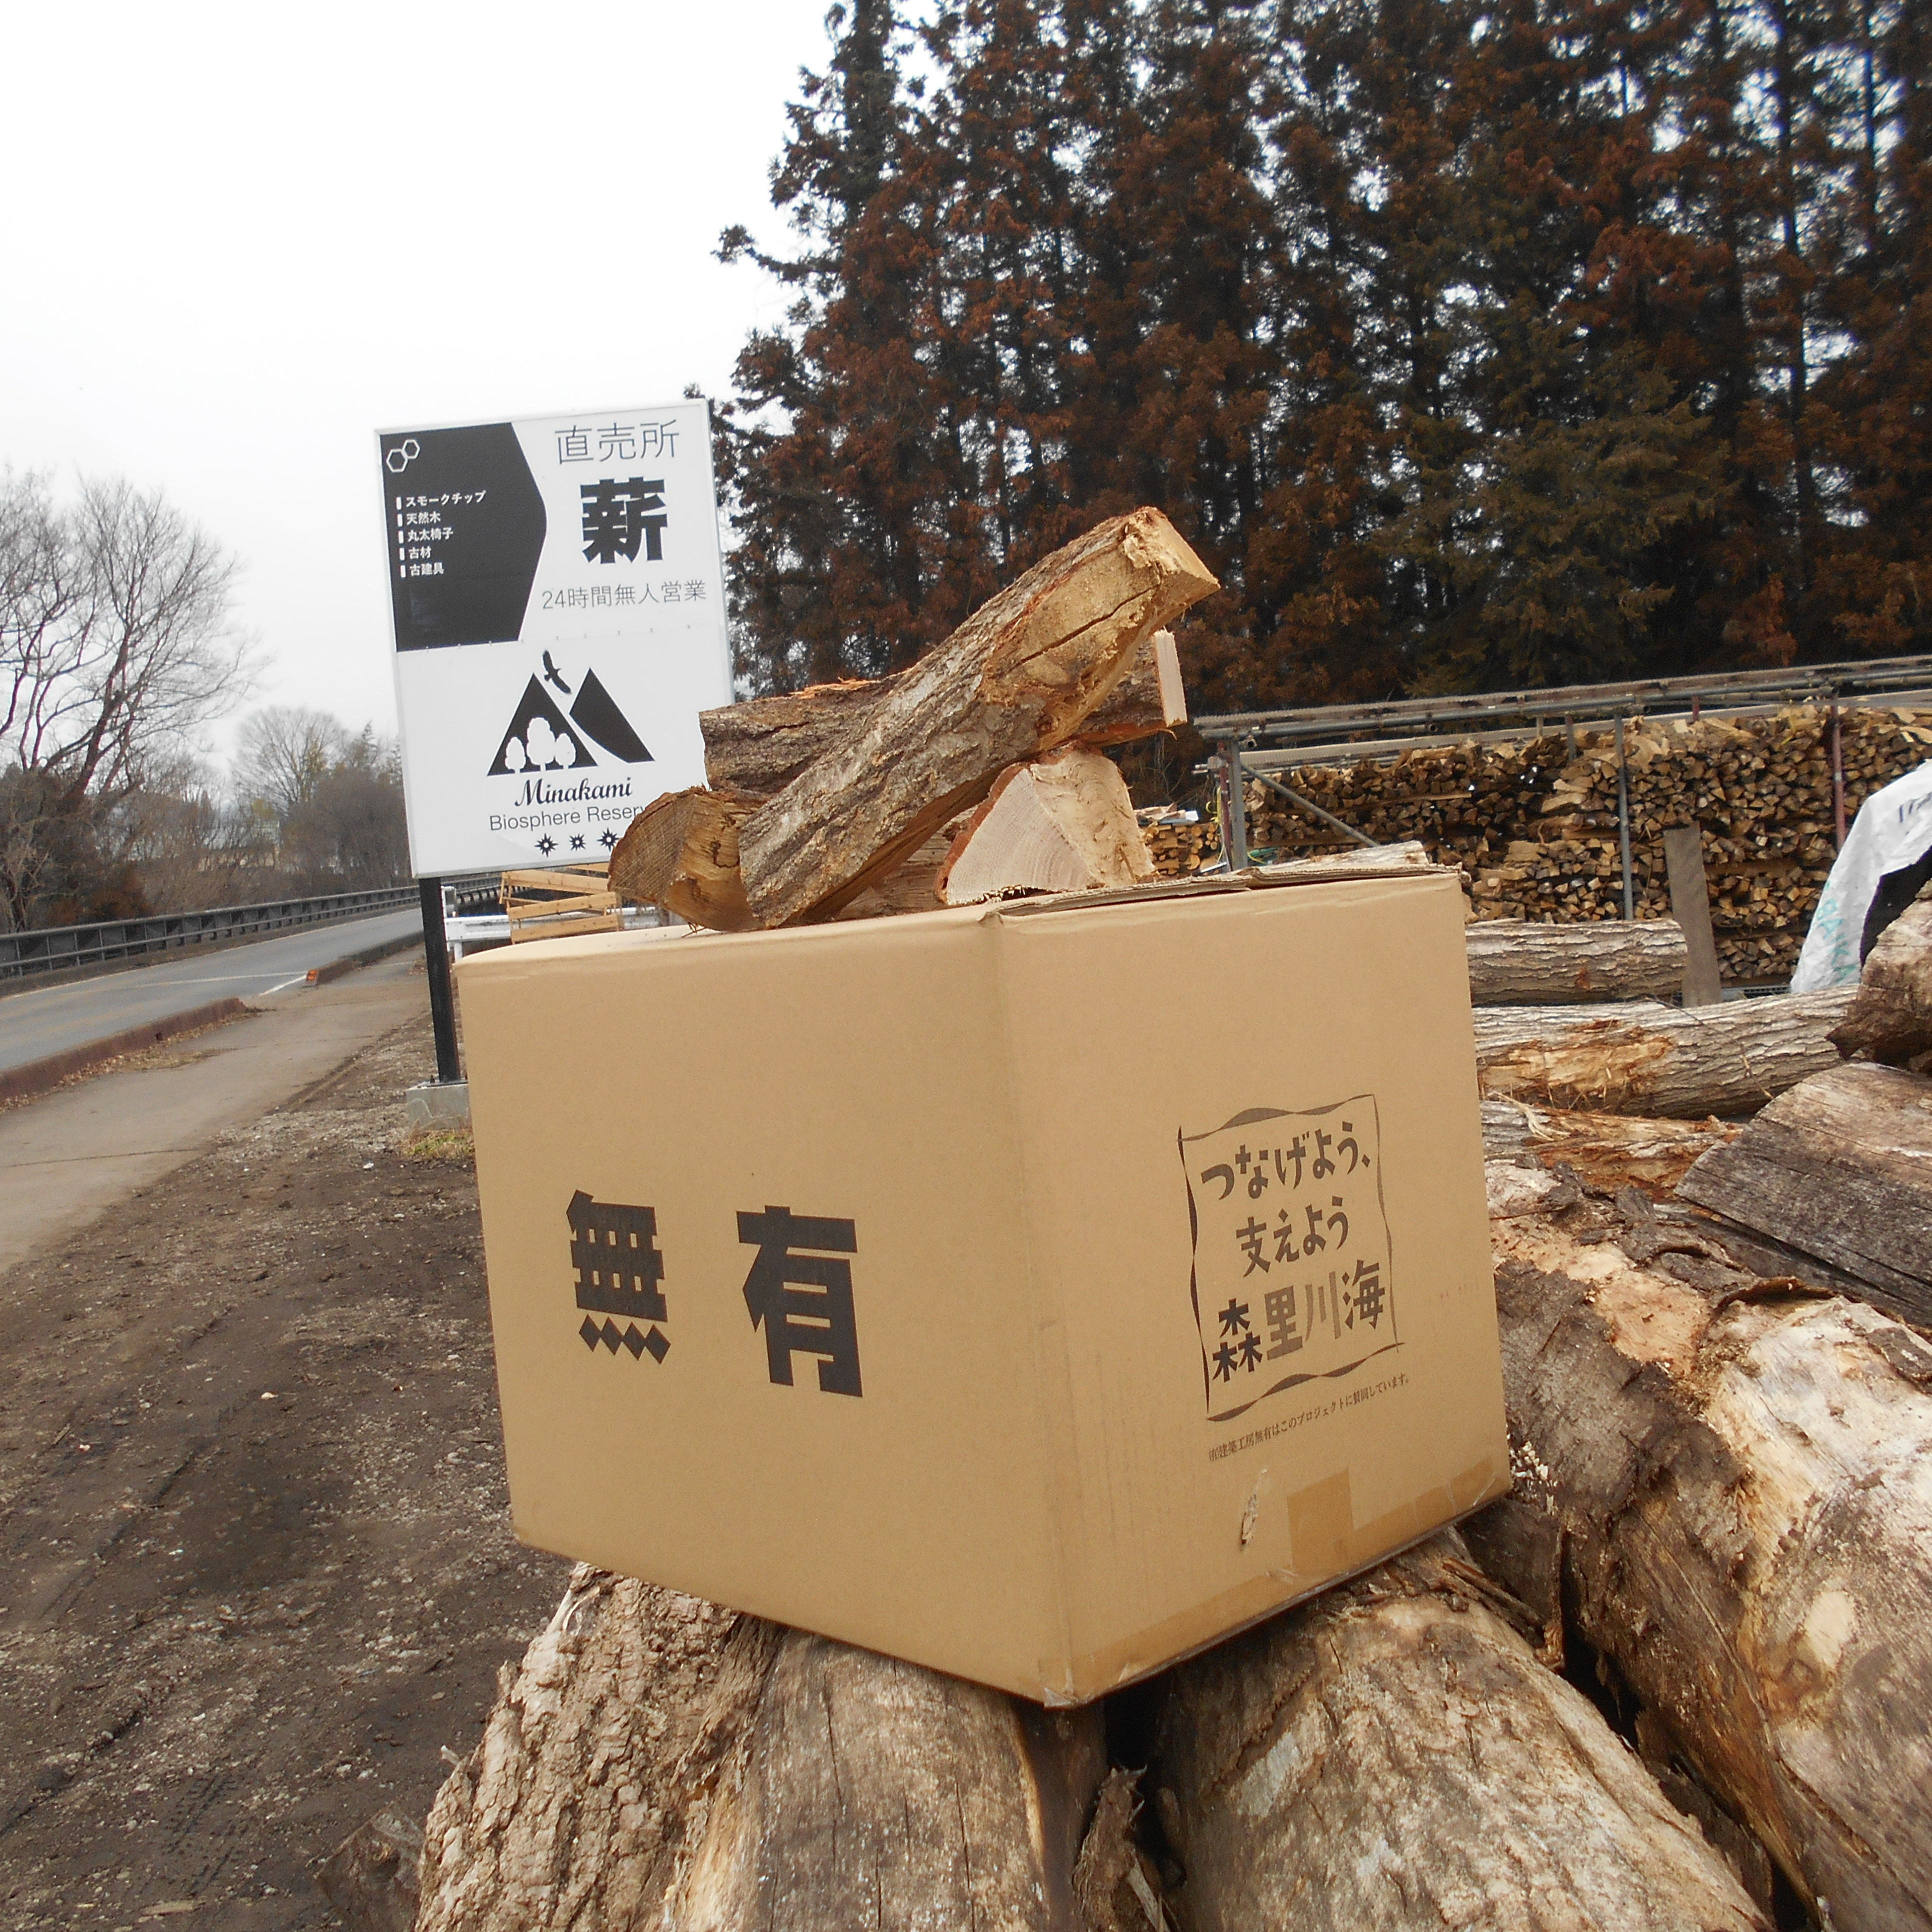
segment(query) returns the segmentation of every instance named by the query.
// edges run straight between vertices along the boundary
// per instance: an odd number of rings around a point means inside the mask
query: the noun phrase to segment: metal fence
[[[143,956],[229,940],[242,939],[414,905],[419,902],[418,888],[412,884],[398,887],[0,934],[0,982],[71,969],[103,966]]]

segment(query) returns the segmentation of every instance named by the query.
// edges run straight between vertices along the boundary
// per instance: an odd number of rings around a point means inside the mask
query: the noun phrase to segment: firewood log
[[[1560,926],[1492,920],[1473,922],[1466,928],[1472,999],[1478,1005],[1551,1004],[1636,999],[1667,1000],[1678,992],[1684,973],[1686,946],[1682,929],[1674,920],[1605,921]]]
[[[1682,1198],[1824,1262],[1862,1284],[1875,1303],[1920,1326],[1932,1326],[1932,1079],[1894,1067],[1854,1062],[1814,1076],[1778,1096],[1727,1144],[1710,1150],[1689,1169],[1678,1190]]]
[[[610,855],[609,878],[613,890],[635,904],[656,905],[695,925],[728,932],[747,931],[756,923],[745,900],[737,866],[739,827],[757,802],[744,795],[694,788],[661,796],[633,820]]]
[[[1216,580],[1157,511],[1144,508],[1107,522],[1043,560],[975,613],[951,638],[896,680],[857,736],[821,756],[740,826],[740,868],[746,899],[760,924],[771,927],[829,915],[910,853],[943,823],[980,801],[1001,770],[1071,740],[1118,681],[1143,638],[1218,586]]]
[[[1922,894],[1879,938],[1863,964],[1857,992],[1844,1021],[1832,1036],[1843,1052],[1897,1064],[1932,1050],[1932,898]]]
[[[952,842],[934,882],[938,897],[947,905],[967,904],[1012,892],[1074,892],[1124,887],[1152,880],[1155,874],[1119,769],[1102,753],[1071,745],[1035,760],[1008,767]]]
[[[848,741],[862,728],[878,704],[906,674],[880,679],[846,680],[750,700],[700,713],[709,785],[769,797],[782,790],[820,756]],[[1079,742],[1095,748],[1140,740],[1186,723],[1187,713],[1178,656],[1172,633],[1162,629],[1139,640],[1127,671],[1079,729]]]
[[[720,1932],[757,1923],[832,1932],[860,1923],[1078,1932],[1072,1883],[1082,1832],[1106,1766],[1099,1712],[1048,1713],[998,1693],[579,1566],[550,1622],[514,1672],[506,1669],[482,1742],[443,1785],[425,1829],[418,1932],[610,1932],[650,1924],[672,1932]]]
[[[1840,1063],[1829,1035],[1850,1003],[1850,989],[1799,995],[1774,996],[1684,1010],[1641,1001],[1607,1006],[1478,1007],[1474,1018],[1478,1073],[1484,1096],[1588,1111],[1690,1118],[1750,1113],[1805,1077]]]
[[[1583,1182],[1607,1187],[1638,1186],[1658,1198],[1670,1195],[1700,1157],[1736,1137],[1738,1126],[1716,1120],[1661,1118],[1530,1106],[1514,1101],[1486,1100],[1482,1104],[1485,1154],[1490,1159],[1528,1157],[1546,1170],[1568,1168]]]
[[[1184,1931],[1438,1932],[1444,1926],[1669,1932],[1742,1932],[1766,1924],[1736,1878],[1579,1692],[1538,1660],[1450,1532],[1181,1667],[1170,1681],[1160,1724],[1160,1808],[1186,1873],[1176,1900]]]
[[[1624,1228],[1568,1226],[1597,1205],[1585,1201],[1558,1225],[1534,1214],[1492,1222],[1514,1460],[1560,1532],[1561,1589],[1581,1637],[1611,1658],[1670,1749],[1751,1828],[1825,1922],[1847,1932],[1932,1928],[1932,1828],[1923,1798],[1932,1780],[1932,1346],[1868,1306],[1836,1297],[1786,1294],[1750,1278],[1715,1296],[1677,1277],[1704,1264],[1667,1248],[1640,1212]],[[1508,1574],[1501,1580],[1526,1600],[1548,1592],[1549,1580]]]

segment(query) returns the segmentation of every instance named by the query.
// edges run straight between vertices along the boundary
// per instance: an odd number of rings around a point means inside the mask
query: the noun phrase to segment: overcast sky
[[[778,320],[783,298],[757,270],[712,259],[720,229],[742,220],[767,242],[784,236],[767,190],[800,65],[823,68],[827,45],[820,0],[574,0],[551,6],[346,1],[325,8],[143,3],[10,8],[0,152],[8,188],[0,335],[0,465],[50,471],[64,491],[82,471],[158,486],[243,560],[238,619],[260,637],[266,669],[259,701],[312,704],[388,731],[395,724],[374,434],[379,429],[626,407],[675,398],[692,381],[720,395],[747,330]]]

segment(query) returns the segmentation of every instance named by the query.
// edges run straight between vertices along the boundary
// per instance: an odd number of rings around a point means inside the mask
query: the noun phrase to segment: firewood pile
[[[1220,856],[1219,827],[1196,812],[1162,806],[1143,808],[1136,814],[1155,874],[1165,879],[1191,877],[1205,865],[1212,865]]]
[[[1637,721],[1626,728],[1634,896],[1638,918],[1667,917],[1670,908],[1661,833],[1673,826],[1700,825],[1721,972],[1733,984],[1788,979],[1835,851],[1828,713],[1818,707],[1794,707],[1763,718]],[[1574,749],[1563,731],[1516,744],[1463,744],[1414,749],[1387,763],[1300,768],[1282,781],[1320,806],[1380,841],[1420,840],[1438,862],[1460,866],[1468,876],[1476,917],[1568,922],[1622,917],[1615,734],[1578,731]],[[1932,757],[1932,713],[1862,710],[1840,714],[1839,729],[1847,820],[1870,793]],[[1251,782],[1246,794],[1250,844],[1288,858],[1340,848],[1347,842],[1261,784]]]
[[[1468,928],[1516,1490],[1480,1515],[1113,1700],[1058,1711],[583,1566],[434,1804],[423,1840],[417,1932],[877,1926],[1090,1932],[1472,1926],[1767,1931],[1799,1903],[1821,1927],[1932,1929],[1932,1848],[1922,1812],[1932,1765],[1932,1202],[1930,1081],[1909,1066],[1844,1061],[1839,1042],[1902,1061],[1932,1046],[1932,910],[1861,992],[1684,1011],[1665,1004],[1684,970],[1683,935],[1667,920],[1562,926],[1492,920]],[[1149,636],[1213,583],[1158,517],[1137,512],[1045,561],[894,686],[744,705],[714,728],[709,788],[652,806],[613,856],[612,885],[726,931],[943,902],[950,884],[974,896],[1151,874],[1132,809],[1088,760],[1082,727],[1142,670]],[[1338,872],[1428,863],[1414,842],[1314,862]],[[1858,1176],[1856,1226],[1831,1204],[1840,1170]]]

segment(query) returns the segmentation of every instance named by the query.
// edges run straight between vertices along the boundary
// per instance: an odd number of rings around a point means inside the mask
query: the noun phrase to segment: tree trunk
[[[848,680],[751,700],[700,713],[708,784],[716,790],[735,790],[764,798],[776,795],[818,758],[848,742],[864,728],[877,706],[908,674],[874,680]],[[1186,723],[1185,697],[1174,638],[1163,629],[1140,640],[1127,671],[1080,728],[1078,741],[1094,748],[1136,741]]]
[[[1862,1054],[1882,1062],[1903,1063],[1932,1048],[1932,898],[1917,899],[1881,933],[1864,962],[1857,990],[1845,1019],[1834,1031],[1832,1039],[1846,1055]]]
[[[960,906],[1013,892],[1076,892],[1125,887],[1151,880],[1155,874],[1120,772],[1103,753],[1068,746],[1039,760],[1009,767],[954,841],[938,874],[936,891],[944,904]]]
[[[580,1566],[550,1622],[514,1673],[506,1669],[482,1743],[443,1786],[426,1829],[418,1932],[612,1932],[649,1926],[680,1932],[776,1923],[793,1932],[838,1932],[857,1924],[1078,1932],[1072,1882],[1082,1832],[1106,1766],[1099,1711],[1048,1713],[999,1693]]]
[[[1932,1925],[1932,1347],[1867,1306],[1834,1297],[1791,1297],[1749,1278],[1716,1296],[1686,1284],[1710,1264],[1666,1249],[1685,1244],[1637,1214],[1618,1240],[1580,1240],[1538,1216],[1493,1221],[1507,1392],[1517,1472],[1541,1490],[1561,1534],[1564,1592],[1581,1636],[1611,1658],[1676,1751],[1754,1832],[1838,1932],[1923,1932]],[[1503,1575],[1520,1597],[1539,1594],[1536,1578]]]
[[[1682,928],[1674,920],[1599,921],[1563,926],[1492,920],[1472,923],[1466,928],[1472,999],[1478,1005],[1543,1004],[1636,999],[1667,1000],[1677,994],[1684,978],[1687,947]]]
[[[1479,1007],[1475,1016],[1478,1067],[1484,1096],[1564,1108],[1682,1118],[1749,1114],[1808,1076],[1838,1064],[1839,1056],[1828,1036],[1851,1002],[1849,988],[1807,994],[1775,996],[1683,1010],[1644,1002],[1596,1007]]]
[[[760,923],[770,927],[829,915],[916,848],[939,826],[982,800],[1000,770],[1070,740],[1118,681],[1143,638],[1216,587],[1216,580],[1158,512],[1144,508],[1106,523],[1045,560],[982,608],[946,642],[897,679],[856,738],[821,756],[740,826],[740,868],[747,900]]]
[[[1580,1694],[1538,1660],[1524,1639],[1484,1598],[1486,1586],[1450,1532],[1184,1666],[1174,1676],[1160,1719],[1161,1810],[1186,1871],[1176,1900],[1184,1931],[1440,1932],[1444,1926],[1480,1926],[1492,1932],[1743,1932],[1765,1924],[1736,1877]]]
[[[1683,1198],[1816,1258],[1870,1287],[1880,1304],[1920,1326],[1932,1326],[1932,1079],[1893,1067],[1852,1063],[1814,1076],[1778,1097],[1728,1144],[1710,1150],[1690,1169],[1678,1190]]]

